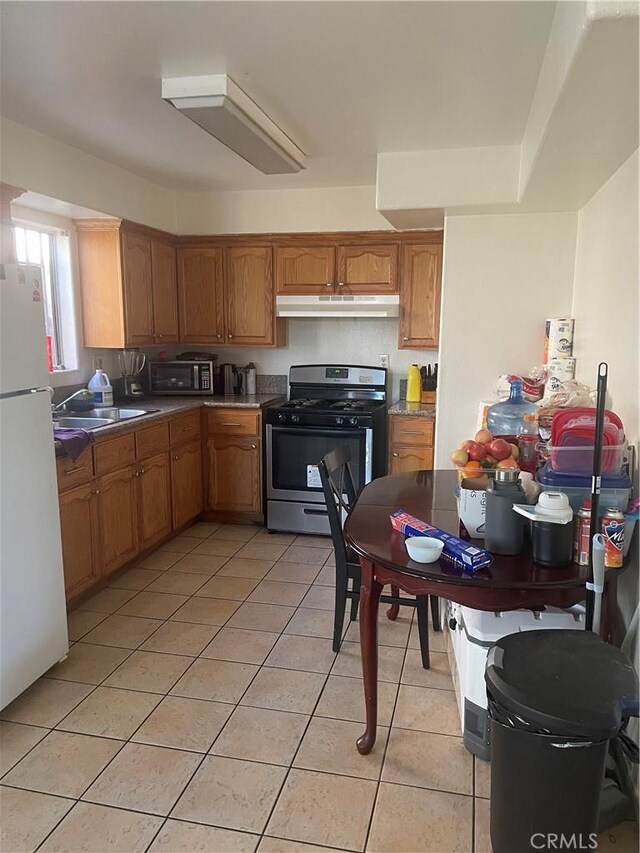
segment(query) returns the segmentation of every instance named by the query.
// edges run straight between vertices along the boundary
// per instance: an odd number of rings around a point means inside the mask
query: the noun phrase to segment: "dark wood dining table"
[[[383,585],[392,584],[412,595],[435,595],[478,610],[499,611],[550,606],[565,608],[585,600],[588,568],[573,563],[564,568],[547,568],[534,563],[528,550],[517,556],[494,556],[490,566],[473,574],[465,572],[442,559],[432,564],[421,564],[410,559],[405,547],[405,536],[392,528],[390,514],[401,509],[420,519],[455,535],[461,535],[455,494],[457,471],[442,470],[409,472],[380,477],[365,486],[345,523],[344,533],[347,541],[359,556],[362,569],[360,604],[360,636],[366,711],[366,729],[356,744],[361,754],[369,754],[375,742],[377,725],[377,641],[378,605]],[[620,623],[615,587],[619,570],[607,572],[603,602],[602,637],[609,642],[616,641],[617,627]],[[483,540],[472,540],[474,544],[483,547]]]

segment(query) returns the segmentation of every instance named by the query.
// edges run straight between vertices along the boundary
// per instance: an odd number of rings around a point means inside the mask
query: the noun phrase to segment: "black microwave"
[[[148,367],[149,391],[154,394],[189,395],[203,395],[214,394],[214,361],[188,360],[178,361],[150,361]]]

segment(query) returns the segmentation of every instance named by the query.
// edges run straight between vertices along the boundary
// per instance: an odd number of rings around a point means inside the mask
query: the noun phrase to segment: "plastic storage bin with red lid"
[[[593,466],[593,457],[595,438],[596,408],[574,407],[557,411],[553,417],[549,447],[551,468],[555,471],[566,473],[591,473]],[[614,412],[606,410],[601,461],[601,473],[613,475],[620,473],[626,444],[623,423]]]

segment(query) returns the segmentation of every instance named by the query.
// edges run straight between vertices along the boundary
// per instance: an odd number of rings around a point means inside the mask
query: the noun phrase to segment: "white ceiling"
[[[520,144],[556,6],[555,2],[245,2],[229,2],[3,2],[0,8],[1,69],[0,110],[5,116],[176,191],[291,188],[374,184],[377,152]],[[263,176],[160,99],[161,77],[218,74],[229,73],[310,156],[307,170],[297,175]]]

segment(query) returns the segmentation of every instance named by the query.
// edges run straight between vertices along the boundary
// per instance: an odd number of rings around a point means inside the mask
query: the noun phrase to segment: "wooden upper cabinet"
[[[337,292],[370,294],[381,293],[398,293],[398,245],[390,244],[388,245],[346,245],[338,247],[338,253]]]
[[[274,345],[276,330],[272,266],[272,249],[268,247],[227,248],[225,260],[225,293],[227,342],[232,345]]]
[[[162,344],[178,341],[178,312],[176,250],[172,245],[155,240],[151,244],[151,250],[153,281],[153,320],[155,343]]]
[[[151,246],[151,240],[126,231],[121,234],[122,248],[123,279],[125,302],[125,337],[127,345],[136,346],[143,344],[150,344],[154,343],[153,320],[153,296]]]
[[[178,288],[180,340],[193,343],[218,344],[225,342],[222,264],[222,250],[216,247],[208,248],[187,248],[178,249]]]
[[[434,348],[438,346],[439,336],[442,259],[442,244],[408,244],[403,247],[402,270],[400,294],[399,348]]]
[[[333,292],[335,280],[335,248],[331,246],[323,246],[319,245],[314,247],[275,247],[275,267],[276,289],[278,293],[285,295],[305,294],[310,295]]]
[[[177,288],[173,237],[165,233],[113,219],[76,220],[82,301],[84,345],[88,347],[118,348],[176,341],[178,337],[177,312]]]

